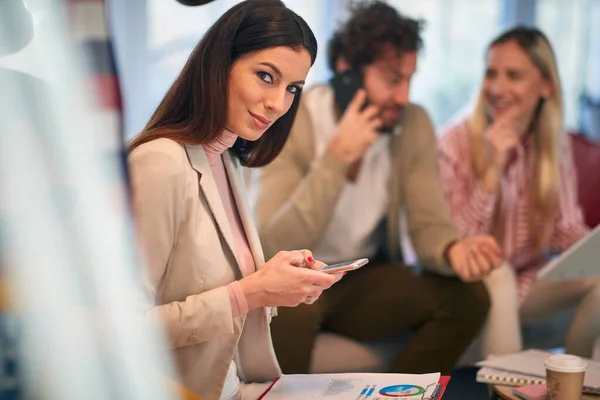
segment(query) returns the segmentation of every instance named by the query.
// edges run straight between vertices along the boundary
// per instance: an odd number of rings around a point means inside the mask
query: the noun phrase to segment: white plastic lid
[[[577,356],[565,354],[561,354],[557,355],[553,355],[547,358],[544,363],[546,368],[553,371],[571,373],[577,373],[582,372],[586,370],[587,364],[583,359]]]

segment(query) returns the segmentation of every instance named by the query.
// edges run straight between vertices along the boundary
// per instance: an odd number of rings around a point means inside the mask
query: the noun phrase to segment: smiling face
[[[488,52],[486,59],[486,72],[483,84],[483,95],[485,102],[486,112],[493,121],[510,112],[514,113],[516,122],[524,132],[531,121],[537,108],[540,98],[548,98],[552,93],[550,81],[542,76],[541,72],[532,61],[529,56],[514,40],[494,45]]]
[[[280,46],[245,54],[235,61],[230,71],[228,96],[226,129],[235,133],[243,139],[251,141],[258,140],[271,125],[289,110],[295,98],[303,86],[311,65],[311,58],[309,52],[305,49],[296,50],[289,47]]]

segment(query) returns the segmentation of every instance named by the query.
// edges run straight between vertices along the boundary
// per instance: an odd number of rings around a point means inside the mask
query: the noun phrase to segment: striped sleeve
[[[460,234],[466,236],[489,233],[491,229],[491,225],[496,201],[496,194],[490,194],[484,188],[480,180],[476,177],[470,161],[466,127],[463,123],[452,128],[445,134],[440,142],[439,160],[440,174],[446,198],[450,206],[453,220]]]
[[[560,181],[559,204],[558,213],[554,230],[550,243],[553,250],[559,252],[565,251],[576,242],[585,236],[589,229],[585,224],[581,208],[578,203],[577,186],[577,179],[572,156],[572,152],[569,139],[565,139],[559,157],[560,161]]]

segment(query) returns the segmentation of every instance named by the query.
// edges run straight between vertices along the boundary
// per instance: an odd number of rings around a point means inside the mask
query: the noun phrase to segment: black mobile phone
[[[341,116],[344,113],[357,91],[363,87],[363,78],[361,72],[354,70],[349,70],[342,73],[338,73],[334,75],[330,82],[334,92],[335,103],[339,110]],[[385,134],[389,134],[393,131],[381,127],[378,132]],[[368,99],[362,108],[366,108],[368,104]]]
[[[343,114],[354,96],[359,89],[363,87],[363,80],[362,75],[359,71],[353,70],[349,70],[342,73],[335,74],[331,80],[331,85],[333,89],[334,93],[335,102],[341,114]]]

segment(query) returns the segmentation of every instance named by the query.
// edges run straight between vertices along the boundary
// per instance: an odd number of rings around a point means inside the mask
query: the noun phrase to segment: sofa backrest
[[[586,223],[591,229],[600,224],[600,143],[592,141],[579,134],[570,133],[574,162],[577,175],[578,195]]]

